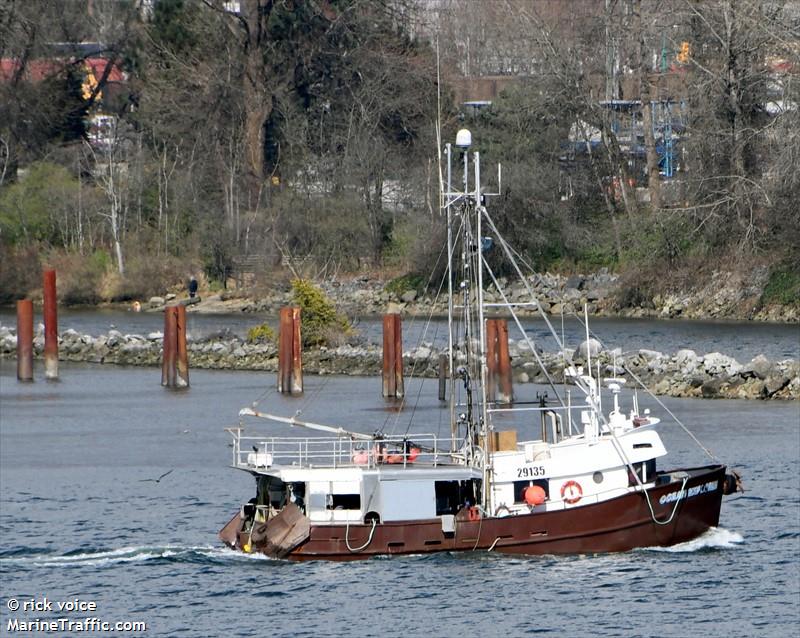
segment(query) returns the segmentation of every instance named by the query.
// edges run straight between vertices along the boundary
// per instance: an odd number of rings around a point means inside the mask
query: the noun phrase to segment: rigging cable
[[[665,525],[671,522],[677,510],[678,499],[671,515],[666,521],[658,521],[653,508],[649,492],[644,486],[617,437],[601,410],[593,393],[588,393],[587,397],[595,412],[606,429],[611,435],[618,452],[635,479],[638,485],[643,491],[653,522],[660,525]],[[533,269],[522,257],[508,245],[498,231],[485,208],[483,210],[488,221],[505,250],[529,294],[534,300],[541,314],[560,347],[566,362],[575,367],[571,356],[566,350],[542,309],[537,297],[533,293],[511,254],[516,253],[527,267]],[[714,460],[719,461],[659,399],[627,366],[623,366],[642,388],[670,415],[707,455]],[[584,327],[588,328],[576,313],[572,313]],[[689,477],[685,477],[680,494],[682,492]],[[575,378],[576,385],[584,389],[579,380]],[[535,276],[541,281],[541,277],[534,272]],[[599,377],[596,383],[600,383]],[[512,315],[516,317],[512,310]]]
[[[688,428],[644,383],[628,366],[623,363],[623,367],[647,394],[651,396],[665,412],[671,416],[674,421],[678,424],[708,457],[717,462],[721,463],[720,459],[698,440],[697,438]],[[540,284],[544,285],[544,282],[540,275],[535,271],[530,263],[518,252],[504,242],[504,240],[500,237],[501,242],[529,269]],[[565,360],[571,365],[573,365],[572,360],[564,348],[563,344],[559,343],[564,353]],[[586,327],[583,320],[578,314],[574,312],[569,313],[579,322],[581,326]],[[603,345],[603,341],[589,328],[590,335]],[[494,225],[489,217],[489,221],[494,229]],[[547,319],[542,311],[542,315],[547,322]]]
[[[417,348],[421,345],[427,335],[428,328],[432,322],[433,310],[441,294],[444,282],[443,280],[439,286],[427,317],[424,328],[417,342]],[[420,382],[416,400],[412,405],[412,411],[404,434],[408,434],[421,397],[422,385]],[[399,423],[400,414],[408,401],[404,395],[401,399],[391,431],[391,434],[395,432]],[[433,275],[442,259],[444,253],[445,247],[443,247],[439,254],[429,277],[425,285],[425,290],[429,289],[433,279]],[[417,364],[416,358],[413,363],[411,372],[408,380],[415,379]],[[388,414],[384,422],[385,428],[392,416]],[[410,324],[413,328],[417,318],[412,316]],[[434,341],[438,331],[438,325],[434,335]]]
[[[653,393],[641,379],[623,360],[622,367],[645,392],[656,401],[659,406],[674,420],[695,443],[708,457],[716,462],[721,463],[721,460],[704,445],[699,440],[689,429],[665,404],[658,396]],[[589,328],[590,335],[599,342],[605,350],[604,342]],[[580,316],[573,312],[576,319],[583,325],[584,323]]]

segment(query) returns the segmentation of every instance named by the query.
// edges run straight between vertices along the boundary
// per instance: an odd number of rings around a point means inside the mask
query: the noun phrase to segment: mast
[[[476,207],[469,189],[469,148],[471,144],[471,133],[463,128],[457,133],[455,146],[462,152],[463,178],[461,187],[457,190],[453,188],[452,161],[452,146],[446,143],[445,152],[447,159],[447,191],[443,199],[447,217],[448,267],[448,337],[451,384],[450,403],[452,450],[456,451],[459,425],[463,422],[466,428],[464,445],[465,461],[470,464],[475,463],[476,428],[474,422],[476,412],[472,385],[479,374],[473,374],[475,360],[480,360],[480,355],[473,352],[474,319],[471,314],[470,296],[474,281],[471,249],[474,244],[471,227],[471,217]],[[463,314],[466,364],[456,370],[455,339],[453,328],[455,321],[454,287],[453,280],[458,271],[459,277],[459,290],[462,300],[461,310]],[[456,417],[456,400],[455,383],[458,375],[463,375],[466,397],[466,415]],[[460,267],[456,270],[456,242],[461,246]],[[453,225],[457,217],[460,222],[460,231],[454,234]],[[452,210],[456,204],[460,204],[457,210]]]
[[[479,351],[480,379],[480,401],[481,405],[479,425],[482,437],[483,449],[482,469],[483,475],[482,485],[484,494],[483,503],[488,504],[491,491],[489,486],[490,458],[489,424],[486,388],[487,381],[486,336],[484,309],[483,280],[483,255],[484,245],[482,231],[482,202],[480,180],[480,154],[476,151],[474,155],[475,188],[473,205],[472,209],[475,213],[476,221],[476,238],[475,247],[477,266],[476,278],[477,282],[476,298],[478,314]]]
[[[450,203],[452,188],[452,146],[448,142],[445,146],[445,152],[447,159],[447,190],[443,199],[446,210],[447,228],[447,245],[448,259],[447,266],[448,288],[448,368],[450,377],[449,400],[449,406],[451,430],[451,451],[456,451],[457,428],[455,414],[454,351],[453,323],[454,319],[453,294],[453,252],[452,213]]]
[[[462,302],[461,310],[464,322],[464,346],[465,364],[458,372],[464,378],[466,414],[456,417],[455,406],[454,383],[451,383],[451,431],[454,445],[461,422],[466,428],[464,442],[465,462],[480,469],[483,475],[483,504],[489,504],[491,489],[490,438],[490,424],[486,385],[488,373],[486,355],[485,307],[483,290],[485,265],[483,255],[485,244],[483,235],[484,195],[481,186],[480,153],[474,152],[471,168],[468,154],[472,139],[469,130],[463,129],[458,131],[455,145],[462,153],[463,176],[461,190],[454,190],[452,180],[452,146],[447,144],[444,151],[448,161],[447,176],[447,191],[444,199],[448,226],[448,307],[451,378],[455,377],[453,369],[455,362],[455,338],[452,326],[455,314],[453,277],[460,272],[458,286]],[[458,233],[454,233],[453,225],[457,219],[460,223]],[[473,183],[470,189],[469,176],[470,168],[473,172]],[[461,264],[457,271],[455,261],[459,256]],[[460,255],[456,255],[456,243],[460,249]]]

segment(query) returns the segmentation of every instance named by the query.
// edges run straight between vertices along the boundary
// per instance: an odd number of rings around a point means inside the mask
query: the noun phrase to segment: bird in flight
[[[165,477],[174,471],[174,468],[166,472],[161,475],[157,478],[140,479],[139,482],[153,482],[158,483]]]

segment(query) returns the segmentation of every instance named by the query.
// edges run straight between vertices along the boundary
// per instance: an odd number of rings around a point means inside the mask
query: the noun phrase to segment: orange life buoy
[[[480,513],[480,509],[476,506],[468,507],[468,521],[478,521],[481,517]]]
[[[561,496],[563,501],[568,504],[575,504],[581,500],[583,493],[580,484],[575,481],[571,480],[563,483],[561,490]]]

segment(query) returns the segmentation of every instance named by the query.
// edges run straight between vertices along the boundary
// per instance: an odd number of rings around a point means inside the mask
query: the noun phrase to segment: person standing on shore
[[[198,283],[195,277],[191,276],[188,283],[188,290],[190,298],[195,298],[198,288]]]

